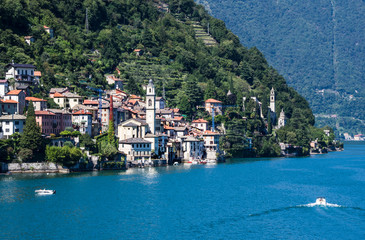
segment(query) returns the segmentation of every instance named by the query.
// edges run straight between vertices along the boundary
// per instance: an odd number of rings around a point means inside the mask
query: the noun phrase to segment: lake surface
[[[173,166],[156,168],[132,169],[125,171],[113,171],[67,174],[20,174],[9,176],[0,176],[0,239],[365,239],[365,145],[360,143],[346,143],[345,151],[300,158],[234,159],[224,164],[201,166]],[[304,205],[313,202],[320,196],[325,196],[328,202],[340,205],[339,207],[309,207]],[[40,188],[57,189],[56,195],[46,196],[36,196],[33,191]]]

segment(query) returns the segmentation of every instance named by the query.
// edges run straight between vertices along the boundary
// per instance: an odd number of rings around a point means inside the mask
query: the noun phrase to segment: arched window
[[[148,106],[152,106],[152,100],[150,98],[148,101]]]
[[[149,88],[149,92],[151,93],[152,92],[152,88]]]

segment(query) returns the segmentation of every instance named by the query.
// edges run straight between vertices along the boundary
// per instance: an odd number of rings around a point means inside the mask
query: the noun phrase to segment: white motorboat
[[[326,199],[323,197],[318,197],[316,200],[315,205],[324,206],[328,205],[327,204]]]
[[[56,190],[50,190],[42,189],[38,189],[40,190],[35,190],[35,193],[39,195],[51,195],[56,193]]]
[[[315,203],[311,203],[303,206],[313,207],[315,206],[326,207],[341,207],[340,205],[336,204],[328,203],[324,197],[319,197],[317,198]]]

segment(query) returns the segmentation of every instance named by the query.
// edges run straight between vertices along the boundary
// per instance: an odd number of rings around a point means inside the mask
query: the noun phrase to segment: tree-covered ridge
[[[314,117],[307,101],[292,88],[287,85],[285,79],[273,68],[269,65],[261,52],[255,47],[249,49],[241,45],[238,37],[226,28],[224,22],[210,16],[202,6],[195,4],[193,0],[172,0],[166,1],[169,11],[160,10],[161,1],[134,1],[126,0],[104,1],[100,0],[36,1],[15,0],[1,2],[0,11],[7,11],[2,17],[0,32],[0,64],[4,66],[11,61],[35,64],[42,73],[40,94],[45,95],[51,87],[69,87],[83,95],[92,94],[86,90],[86,85],[108,88],[103,74],[110,73],[119,74],[124,81],[126,91],[130,93],[144,95],[143,85],[152,77],[155,81],[157,94],[161,95],[165,94],[169,107],[178,107],[190,120],[202,116],[210,118],[195,107],[202,105],[204,100],[212,98],[222,101],[223,105],[238,106],[226,112],[224,116],[217,117],[217,123],[225,123],[230,137],[226,139],[228,150],[231,145],[243,146],[241,141],[251,137],[256,150],[266,147],[256,155],[276,155],[277,146],[273,151],[267,149],[273,142],[282,141],[287,143],[300,144],[305,143],[298,138],[305,136],[304,140],[314,140],[311,136]],[[257,97],[262,104],[263,113],[266,119],[271,87],[276,90],[276,117],[283,109],[289,120],[286,129],[299,137],[287,138],[285,134],[279,136],[270,134],[263,139],[259,137],[267,134],[266,129],[267,120],[248,110],[242,112],[243,98]],[[193,25],[200,23],[210,35],[217,41],[216,45],[208,46],[197,36]],[[24,36],[34,36],[35,42],[29,45],[25,43]],[[44,29],[45,25],[55,30],[53,39]],[[141,49],[145,53],[141,56],[136,56],[135,49]],[[232,95],[226,95],[230,89]]]
[[[363,132],[365,125],[358,121],[356,127],[347,119],[351,118],[365,120],[365,112],[362,107],[365,103],[364,81],[365,49],[364,38],[365,32],[364,1],[358,0],[347,1],[325,0],[319,1],[267,0],[261,1],[206,0],[197,2],[204,3],[214,16],[224,21],[227,25],[240,39],[245,46],[256,46],[263,52],[270,63],[284,75],[288,82],[292,86],[309,101],[314,112],[320,116],[327,115],[337,115],[336,119],[323,117],[320,122],[330,124],[341,132],[348,131],[353,134]]]

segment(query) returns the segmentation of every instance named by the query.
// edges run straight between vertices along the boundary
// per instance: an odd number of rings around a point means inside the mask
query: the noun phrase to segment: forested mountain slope
[[[365,133],[364,126],[358,119],[365,120],[365,61],[365,2],[361,0],[340,1],[336,0],[312,0],[306,1],[284,0],[266,0],[258,1],[236,0],[201,0],[196,2],[202,3],[215,17],[223,20],[227,25],[240,39],[243,45],[250,47],[255,46],[261,51],[272,65],[287,79],[289,84],[302,94],[309,102],[315,114],[320,116],[316,118],[322,123],[331,123],[333,127],[337,127],[342,132],[349,131],[354,134],[360,132]]]
[[[216,118],[217,123],[226,123],[227,134],[223,145],[232,155],[241,154],[244,149],[250,148],[258,156],[276,156],[280,154],[279,141],[303,147],[303,153],[308,154],[310,140],[323,139],[323,130],[314,128],[314,117],[307,101],[292,88],[287,85],[285,80],[274,68],[269,65],[261,52],[256,47],[248,48],[242,46],[237,36],[226,28],[224,22],[210,16],[202,6],[195,4],[193,0],[169,0],[164,2],[156,0],[116,0],[112,1],[94,0],[41,0],[37,1],[15,0],[0,0],[0,78],[4,77],[4,66],[13,60],[18,63],[33,63],[42,74],[41,88],[32,90],[46,97],[51,87],[68,87],[84,96],[95,94],[85,86],[109,88],[103,74],[114,73],[123,79],[127,93],[144,95],[143,85],[151,78],[155,80],[156,91],[159,96],[165,95],[169,108],[178,107],[187,116],[187,120],[202,117],[209,119],[209,114],[196,107],[203,105],[205,99],[213,98],[222,101],[223,105],[235,106],[226,111],[224,115]],[[271,88],[275,88],[277,117],[283,109],[288,120],[286,125],[271,135],[271,125],[278,125],[270,119],[268,110]],[[250,97],[256,97],[262,104],[263,113],[259,113],[257,107]],[[24,41],[24,36],[33,36],[34,42],[29,45]],[[53,37],[45,31],[45,26],[53,29]],[[242,111],[243,97],[247,98],[245,111]],[[143,50],[144,54],[137,56],[137,49]]]

